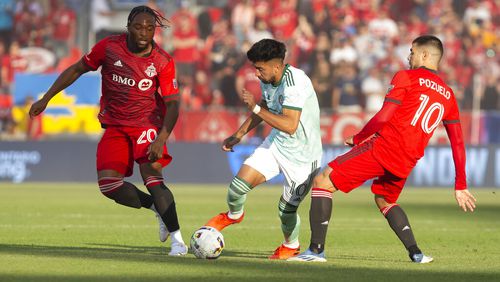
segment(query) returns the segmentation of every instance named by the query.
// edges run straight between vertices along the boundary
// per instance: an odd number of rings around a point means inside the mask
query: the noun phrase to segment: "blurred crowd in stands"
[[[157,31],[156,41],[175,58],[183,108],[187,110],[209,109],[216,107],[242,107],[236,94],[244,87],[260,98],[259,82],[251,65],[247,62],[245,54],[250,45],[263,38],[273,38],[285,42],[288,49],[287,62],[302,69],[311,77],[323,111],[332,113],[357,112],[375,112],[380,108],[392,75],[397,71],[408,67],[407,59],[412,39],[423,34],[435,34],[445,43],[445,54],[441,67],[441,75],[453,89],[462,110],[470,110],[478,106],[483,110],[500,110],[500,0],[219,0],[165,1],[143,1],[163,13],[171,21],[171,28]],[[20,50],[38,47],[48,50],[54,55],[54,62],[44,72],[61,71],[80,58],[89,48],[76,43],[78,24],[76,14],[81,14],[84,5],[89,5],[88,34],[96,37],[93,42],[114,32],[110,27],[112,19],[116,14],[112,1],[101,0],[83,1],[63,0],[17,1],[1,0],[0,5],[0,62],[1,66],[0,91],[0,128],[4,131],[9,128],[9,110],[12,106],[13,73],[28,71],[29,57],[20,55]]]

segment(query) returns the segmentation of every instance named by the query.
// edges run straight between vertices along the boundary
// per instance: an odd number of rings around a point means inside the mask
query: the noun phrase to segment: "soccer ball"
[[[191,249],[196,257],[202,259],[216,259],[220,256],[222,251],[224,247],[224,240],[223,236],[219,231],[212,227],[204,226],[199,229],[195,231],[191,238],[190,243]]]

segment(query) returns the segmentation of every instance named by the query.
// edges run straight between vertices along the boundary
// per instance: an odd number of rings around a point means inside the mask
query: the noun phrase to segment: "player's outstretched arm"
[[[222,148],[223,151],[229,152],[229,151],[233,152],[233,146],[234,146],[239,143],[244,136],[262,122],[262,117],[261,119],[258,115],[252,114],[245,121],[235,133],[229,137],[224,140],[221,148]],[[268,106],[264,103],[266,102],[261,102],[261,107],[266,108]]]
[[[465,168],[466,159],[465,148],[461,126],[458,120],[456,121],[443,121],[451,145],[453,158],[455,167],[456,178],[455,179],[455,197],[458,204],[465,212],[470,211],[474,211],[476,199],[467,189],[466,177]]]
[[[394,103],[385,101],[381,109],[373,116],[363,128],[360,132],[352,137],[352,140],[346,140],[344,144],[351,146],[357,145],[361,143],[368,138],[380,130],[381,130],[384,125],[391,119],[398,108],[399,104]]]
[[[29,114],[31,118],[38,115],[44,111],[48,104],[51,99],[58,93],[63,90],[70,85],[75,81],[84,73],[88,71],[83,62],[80,60],[62,72],[46,93],[43,97],[34,103],[33,104],[30,109]]]
[[[475,197],[466,189],[464,190],[455,190],[455,197],[458,204],[466,213],[469,209],[472,213],[476,207],[475,203],[476,201]]]
[[[455,169],[455,175],[456,173],[455,182],[455,190],[462,190],[467,189],[466,176],[466,159],[465,146],[461,126],[458,120],[452,121],[444,120],[443,123],[447,133],[450,142]]]

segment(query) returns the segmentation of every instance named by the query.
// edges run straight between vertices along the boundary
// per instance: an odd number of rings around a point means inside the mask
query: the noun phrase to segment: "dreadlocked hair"
[[[158,11],[151,8],[147,6],[141,5],[143,6],[138,6],[133,8],[130,13],[128,17],[127,23],[127,27],[128,27],[136,16],[141,13],[147,13],[151,15],[155,18],[156,26],[162,28],[170,27],[170,21],[161,15]]]

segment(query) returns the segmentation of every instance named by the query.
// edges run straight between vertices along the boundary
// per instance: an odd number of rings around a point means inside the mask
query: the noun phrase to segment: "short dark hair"
[[[259,62],[265,62],[269,61],[273,59],[279,59],[284,60],[286,52],[286,47],[284,43],[271,39],[262,39],[253,45],[247,52],[247,57],[252,63]]]
[[[418,45],[416,46],[421,46],[426,45],[434,47],[439,50],[440,54],[440,57],[442,57],[444,53],[444,50],[443,45],[440,39],[433,35],[423,35],[414,39],[412,43]]]
[[[169,27],[170,22],[157,11],[147,6],[141,5],[143,6],[138,6],[133,8],[130,13],[127,20],[127,28],[131,23],[136,16],[141,13],[146,13],[151,15],[155,18],[156,26],[159,27],[163,28],[165,27]]]

